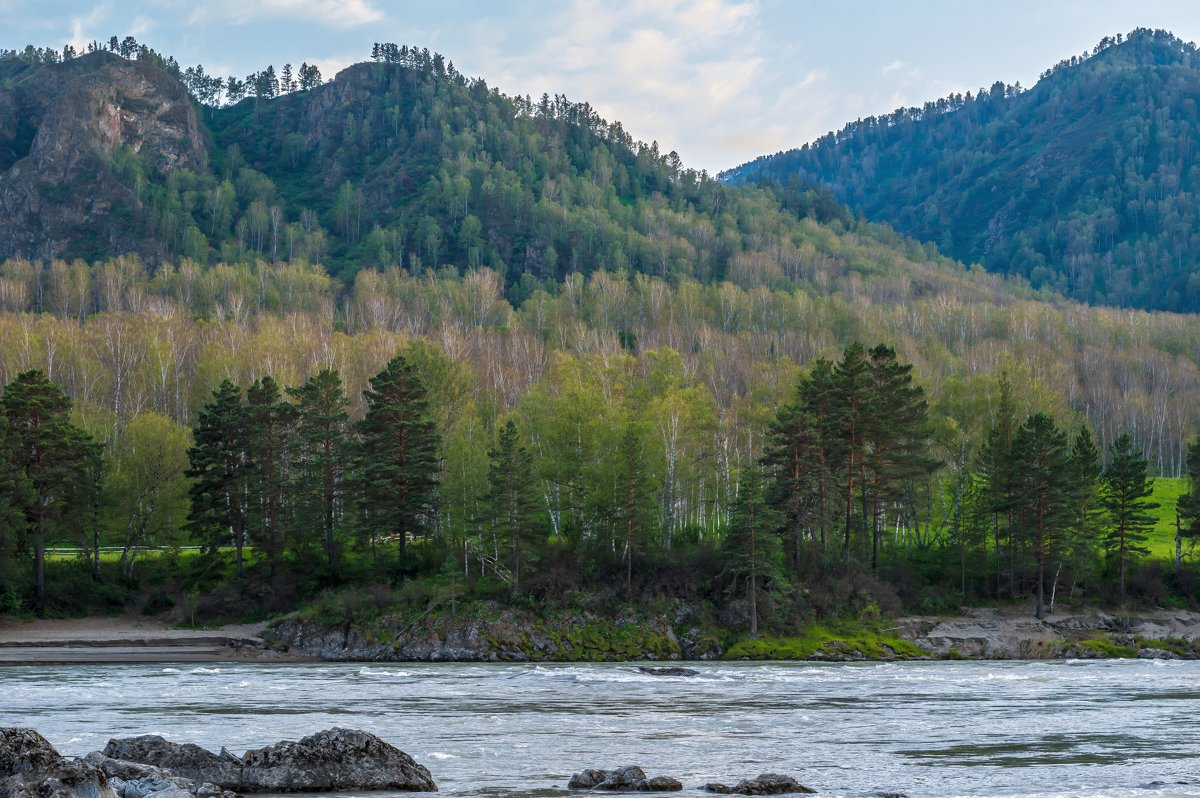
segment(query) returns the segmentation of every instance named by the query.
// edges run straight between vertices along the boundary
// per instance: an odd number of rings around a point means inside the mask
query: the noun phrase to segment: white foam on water
[[[221,668],[212,668],[199,667],[192,669],[191,673],[202,675],[213,675],[222,673]]]

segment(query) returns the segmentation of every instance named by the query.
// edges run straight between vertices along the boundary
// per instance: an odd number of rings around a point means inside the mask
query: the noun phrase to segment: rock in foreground
[[[104,773],[85,763],[62,757],[47,740],[34,730],[23,728],[2,728],[0,732],[0,798],[118,798]]]
[[[612,770],[588,769],[573,775],[567,786],[571,789],[594,790],[616,792],[669,792],[682,790],[682,783],[673,778],[662,776],[647,778],[643,770],[637,766],[626,766]]]
[[[779,774],[762,774],[751,780],[742,780],[732,787],[724,784],[716,783],[710,783],[705,786],[706,791],[722,794],[736,794],[757,796],[762,795],[775,795],[792,793],[809,794],[815,794],[816,791],[798,783],[793,777]]]
[[[155,736],[110,740],[103,753],[106,757],[151,765],[198,782],[209,782],[225,789],[246,793],[319,792],[357,790],[438,791],[429,771],[405,753],[368,732],[335,728],[293,742],[287,741],[247,752],[240,759],[224,749],[218,755],[194,745],[174,743]]]

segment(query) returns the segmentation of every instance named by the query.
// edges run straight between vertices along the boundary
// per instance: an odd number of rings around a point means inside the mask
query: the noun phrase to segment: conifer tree
[[[397,537],[400,554],[404,555],[407,535],[422,533],[433,514],[439,469],[437,456],[438,444],[436,426],[430,417],[426,389],[415,368],[403,355],[397,355],[370,382],[370,389],[365,394],[367,410],[357,427],[360,438],[358,457],[359,498],[363,519],[372,533],[372,540],[382,531]]]
[[[89,468],[98,457],[98,446],[68,419],[72,402],[42,371],[31,370],[20,373],[5,389],[0,399],[0,416],[6,429],[6,447],[11,459],[7,477],[0,475],[0,486],[7,494],[0,497],[18,507],[19,525],[33,538],[34,560],[35,604],[39,613],[45,613],[48,601],[45,576],[45,551],[49,534],[86,512],[92,502],[89,493],[99,488]]]
[[[798,387],[796,399],[780,408],[768,431],[768,439],[764,448],[763,461],[771,476],[765,488],[773,505],[781,509],[784,519],[784,534],[788,542],[786,555],[794,570],[799,564],[799,548],[804,535],[813,525],[820,526],[820,497],[822,459],[821,442],[816,422],[806,410],[801,394],[803,383]],[[824,546],[823,533],[820,542]]]
[[[1148,555],[1149,549],[1143,545],[1155,523],[1155,518],[1147,512],[1160,507],[1157,503],[1146,501],[1153,491],[1153,480],[1147,474],[1147,461],[1135,450],[1131,436],[1126,431],[1110,447],[1109,463],[1103,474],[1102,502],[1109,515],[1109,522],[1103,538],[1104,547],[1109,556],[1116,559],[1119,572],[1119,586],[1122,603],[1125,598],[1127,564],[1138,557]]]
[[[1012,445],[1016,427],[1015,412],[1012,399],[1011,384],[1006,373],[1002,372],[1000,376],[998,406],[984,446],[980,455],[979,470],[986,486],[986,493],[991,510],[991,525],[994,544],[995,572],[995,596],[1000,597],[1002,582],[1003,545],[1006,535],[1009,541],[1010,571],[1009,594],[1013,591],[1011,573],[1013,548],[1012,525],[1005,509],[1008,505],[1006,492],[1010,483],[1009,477],[1012,467]]]
[[[531,456],[521,443],[516,425],[510,418],[500,430],[496,445],[489,453],[488,496],[494,532],[507,549],[512,576],[511,587],[514,594],[519,590],[521,575],[538,558],[535,547],[536,515],[539,498]]]
[[[854,526],[854,500],[857,488],[860,493],[865,490],[866,474],[866,454],[865,429],[868,410],[868,361],[865,348],[860,342],[854,342],[844,351],[842,359],[834,369],[832,414],[837,430],[837,445],[836,455],[844,491],[844,544],[846,563],[850,562],[852,533]]]
[[[759,632],[758,595],[767,585],[783,583],[779,560],[781,542],[778,533],[784,520],[782,514],[767,498],[762,470],[753,466],[743,475],[737,497],[732,506],[729,526],[721,548],[726,571],[736,582],[745,579],[750,615],[750,636],[757,637]]]
[[[245,423],[245,454],[247,469],[247,516],[251,537],[265,544],[270,575],[275,577],[283,546],[283,516],[286,499],[287,457],[292,441],[296,416],[295,408],[284,399],[277,383],[269,376],[264,376],[250,385],[246,392]]]
[[[236,580],[240,590],[243,583],[244,547],[247,541],[246,487],[248,471],[244,445],[246,421],[241,389],[229,380],[224,380],[213,393],[213,397],[200,412],[193,430],[193,446],[188,450],[189,466],[186,476],[193,480],[190,490],[191,508],[188,518],[189,529],[212,556],[222,547],[232,541],[235,551]]]
[[[297,419],[295,484],[293,488],[298,504],[297,524],[303,539],[321,540],[331,573],[336,571],[336,543],[337,521],[344,503],[344,488],[350,452],[348,402],[339,373],[331,369],[325,369],[312,376],[301,387],[288,389],[294,401]],[[319,531],[314,534],[307,531],[314,527],[313,519],[320,519]]]
[[[902,500],[906,483],[931,473],[938,463],[928,454],[930,434],[927,407],[923,389],[912,380],[912,365],[899,363],[894,348],[881,344],[870,350],[868,407],[863,426],[863,436],[867,443],[866,460],[872,475],[869,510],[867,499],[867,484],[863,485],[864,520],[869,520],[871,531],[871,569],[877,570],[881,535],[882,502]]]
[[[1066,433],[1060,430],[1048,415],[1037,413],[1028,418],[1017,431],[1013,443],[1011,468],[1008,472],[1002,508],[1012,514],[1015,535],[1032,550],[1036,564],[1036,618],[1043,619],[1045,609],[1045,571],[1047,562],[1054,557],[1065,543],[1069,530],[1078,517],[1078,494],[1075,483],[1076,474],[1072,464]]]

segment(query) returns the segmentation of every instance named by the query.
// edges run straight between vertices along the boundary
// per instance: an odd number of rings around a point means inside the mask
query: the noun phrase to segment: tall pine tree
[[[1103,545],[1109,557],[1115,559],[1119,573],[1120,600],[1125,601],[1127,565],[1141,556],[1148,555],[1149,549],[1144,545],[1156,519],[1148,512],[1159,507],[1157,503],[1146,501],[1153,491],[1153,480],[1147,474],[1148,462],[1135,449],[1131,436],[1126,432],[1119,436],[1110,448],[1108,465],[1103,474],[1102,502],[1110,517],[1103,538]]]
[[[380,532],[396,536],[400,553],[404,555],[407,536],[421,534],[433,516],[439,469],[437,430],[429,411],[426,389],[415,368],[403,355],[397,355],[370,382],[370,388],[365,394],[367,410],[357,427],[360,438],[358,457],[359,500],[362,519],[370,531],[372,541]]]
[[[511,588],[515,594],[519,589],[522,573],[528,571],[537,558],[536,543],[536,516],[539,499],[538,488],[533,470],[532,457],[521,443],[516,425],[510,418],[499,432],[496,446],[489,452],[488,489],[488,503],[497,545],[503,544],[507,550],[510,570],[512,575]]]
[[[342,515],[345,498],[344,487],[348,470],[350,450],[348,402],[339,373],[327,368],[315,374],[301,386],[289,389],[289,394],[294,401],[297,417],[295,482],[292,489],[298,503],[296,523],[301,541],[320,540],[331,575],[336,575],[338,518]]]
[[[781,513],[767,498],[762,470],[752,466],[743,476],[736,498],[732,506],[729,526],[721,548],[726,572],[734,578],[735,584],[744,579],[750,616],[750,635],[757,638],[759,630],[758,595],[767,585],[783,583],[779,559],[781,543],[778,533],[784,521]]]
[[[241,389],[229,380],[224,380],[213,393],[213,397],[200,411],[193,432],[193,446],[188,450],[189,466],[186,476],[193,480],[190,490],[191,508],[188,517],[189,530],[214,557],[221,547],[230,543],[234,546],[236,579],[239,591],[243,585],[244,553],[247,535],[246,492],[248,472],[244,445],[246,422]]]

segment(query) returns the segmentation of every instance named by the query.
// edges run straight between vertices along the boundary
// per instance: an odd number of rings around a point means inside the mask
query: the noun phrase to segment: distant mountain
[[[103,50],[64,60],[53,51],[28,48],[0,56],[0,209],[0,257],[99,259],[133,252],[153,262],[191,259],[202,263],[298,260],[324,264],[333,274],[350,279],[359,268],[401,265],[417,273],[451,264],[458,268],[491,267],[510,285],[552,285],[569,273],[587,274],[599,269],[724,279],[732,258],[744,248],[738,223],[719,217],[731,205],[730,190],[705,174],[683,168],[677,155],[634,141],[618,124],[604,121],[587,105],[544,96],[539,100],[504,96],[481,80],[464,77],[443,57],[421,49],[386,45],[377,61],[349,66],[332,81],[281,92],[273,70],[252,77],[254,95],[228,105],[203,105],[195,99],[216,97],[213,80],[143,48],[129,47],[126,58]],[[763,194],[753,201],[773,229],[782,217],[815,216],[829,203],[802,203],[787,211]]]
[[[974,96],[957,94],[925,105],[855,122],[802,148],[757,159],[720,176],[738,185],[763,181],[819,186],[869,219],[887,223],[906,234],[932,243],[959,260],[1028,279],[1035,288],[1047,286],[1070,297],[1093,303],[1200,312],[1200,53],[1168,32],[1139,29],[1124,37],[1105,38],[1089,55],[1072,57],[1043,74],[1032,90],[998,83]]]

